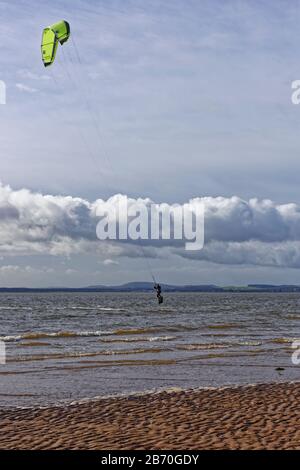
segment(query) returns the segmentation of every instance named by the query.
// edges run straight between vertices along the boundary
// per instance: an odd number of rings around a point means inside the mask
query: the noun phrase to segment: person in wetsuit
[[[161,294],[162,289],[161,288],[160,284],[158,283],[157,282],[154,286],[154,288],[156,291],[156,293],[158,301],[159,304],[163,303],[163,298]]]

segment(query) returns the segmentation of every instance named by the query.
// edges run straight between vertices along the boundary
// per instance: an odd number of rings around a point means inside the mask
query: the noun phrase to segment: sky
[[[300,1],[146,0],[68,0],[36,1],[0,1],[1,31],[0,80],[5,82],[7,90],[6,105],[0,105],[0,286],[81,286],[99,284],[115,284],[136,280],[151,280],[148,264],[161,282],[184,284],[299,283],[300,247],[299,149],[300,107],[291,103],[292,82],[300,78],[299,44]],[[201,200],[205,206],[205,244],[203,250],[191,254],[175,243],[145,243],[143,253],[137,243],[100,242],[95,235],[97,219],[94,211],[106,201],[112,206],[125,194],[131,201],[142,200],[170,204]],[[71,40],[58,50],[57,59],[52,67],[44,69],[41,59],[40,44],[43,27],[65,18],[71,25]]]

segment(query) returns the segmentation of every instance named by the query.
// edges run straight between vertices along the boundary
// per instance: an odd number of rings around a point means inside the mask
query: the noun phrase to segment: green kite
[[[41,48],[42,52],[42,59],[45,67],[52,65],[55,59],[58,43],[59,42],[62,46],[69,39],[70,35],[70,24],[66,21],[62,20],[44,29],[43,31]]]

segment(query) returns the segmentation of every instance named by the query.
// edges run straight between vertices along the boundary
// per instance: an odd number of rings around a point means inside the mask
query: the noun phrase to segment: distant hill
[[[165,284],[161,284],[163,292],[245,292],[300,292],[300,286],[292,285],[250,284],[246,286],[228,286],[222,287],[214,285],[179,285]],[[13,288],[5,287],[0,287],[0,292],[148,292],[153,291],[153,283],[137,281],[115,286],[93,285],[85,287],[75,288],[60,287],[38,288],[14,287]]]
[[[271,291],[282,292],[296,292],[300,291],[300,286],[294,285],[278,285],[258,284],[250,284],[248,287],[251,289],[255,289]]]
[[[107,287],[101,285],[97,286],[88,286],[87,289],[105,290],[109,289],[115,291],[153,291],[153,282],[130,282],[121,285],[115,286],[105,286]],[[211,285],[185,285],[181,286],[177,285],[173,285],[161,283],[161,286],[164,291],[208,291],[206,292],[215,291],[223,291],[223,289],[217,286]]]

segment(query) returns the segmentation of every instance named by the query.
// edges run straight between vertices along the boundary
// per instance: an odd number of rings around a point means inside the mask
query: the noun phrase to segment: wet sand
[[[277,384],[206,390],[170,391],[157,393],[116,398],[109,398],[58,407],[0,410],[0,449],[68,449],[133,450],[144,449],[148,450],[229,449],[300,449],[300,383],[296,384]]]

